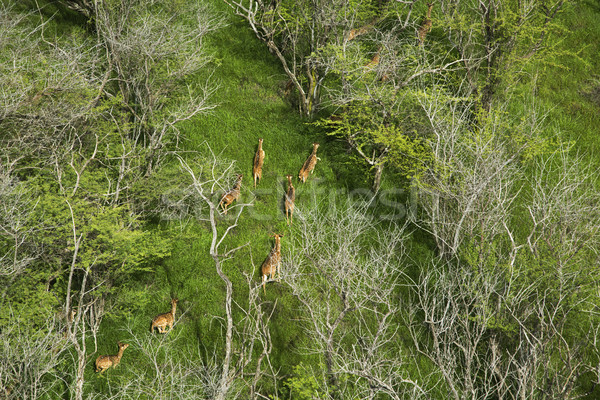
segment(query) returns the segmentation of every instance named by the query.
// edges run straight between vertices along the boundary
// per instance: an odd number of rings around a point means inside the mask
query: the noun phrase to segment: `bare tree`
[[[104,299],[96,291],[104,284],[104,280],[94,280],[91,273],[94,265],[89,266],[79,265],[79,254],[84,234],[78,232],[78,228],[71,204],[67,201],[71,214],[73,253],[67,283],[64,310],[66,320],[67,340],[75,351],[75,368],[73,381],[70,385],[70,389],[77,400],[83,399],[85,378],[85,368],[90,356],[87,350],[87,341],[88,333],[92,333],[96,352],[97,348],[96,336],[104,314]],[[78,293],[74,293],[76,285]],[[77,303],[72,302],[74,297]]]
[[[238,379],[252,378],[240,387],[247,387],[251,398],[257,398],[258,383],[264,374],[264,368],[271,368],[269,358],[272,347],[268,326],[270,316],[264,309],[259,297],[260,285],[253,283],[253,275],[247,275],[249,292],[248,303],[243,305],[235,301],[232,282],[224,269],[224,263],[247,244],[223,251],[228,236],[236,227],[244,209],[253,204],[238,202],[231,208],[236,213],[228,221],[224,229],[219,227],[220,221],[218,204],[220,196],[229,186],[226,182],[232,179],[234,163],[221,162],[207,145],[209,156],[200,161],[199,170],[189,165],[183,158],[179,158],[182,168],[192,180],[193,194],[200,199],[196,204],[201,208],[194,213],[200,221],[208,222],[212,237],[209,253],[214,261],[216,271],[226,288],[224,303],[225,316],[224,321],[224,347],[220,358],[221,368],[210,398],[223,399],[241,395],[240,389],[234,390],[239,384]],[[233,320],[236,308],[243,315],[240,321]],[[253,365],[254,371],[248,371]]]
[[[485,245],[474,240],[460,242],[456,258],[445,258],[427,267],[414,286],[413,312],[407,321],[417,354],[428,358],[437,371],[420,378],[433,386],[442,384],[454,399],[470,398],[551,399],[584,397],[589,394],[579,380],[585,376],[597,383],[597,334],[600,321],[594,311],[597,307],[598,261],[597,244],[598,193],[593,184],[595,174],[581,159],[570,157],[563,149],[552,156],[541,156],[536,160],[527,196],[511,204],[510,212],[493,230],[485,231]],[[517,211],[528,217],[522,218],[520,226],[514,224],[509,216]]]
[[[66,347],[66,343],[60,331],[60,323],[57,319],[50,317],[46,320],[46,325],[32,332],[16,323],[5,324],[0,332],[0,397],[7,400],[28,399],[35,399],[51,397],[59,397],[62,392],[61,382],[56,373],[56,368],[59,363],[62,352]],[[13,315],[15,322],[17,317]]]
[[[530,0],[521,2],[511,3],[495,0],[467,1],[445,0],[439,2],[439,22],[444,31],[448,40],[456,49],[464,63],[465,75],[469,83],[469,93],[479,98],[478,107],[489,112],[495,100],[503,101],[502,91],[521,78],[521,68],[535,55],[545,49],[552,49],[544,42],[552,28],[552,21],[569,1],[560,0],[546,1]]]
[[[214,107],[208,100],[216,88],[207,72],[205,83],[191,84],[190,76],[205,69],[211,58],[206,53],[202,41],[205,36],[221,26],[221,22],[204,6],[166,8],[160,13],[148,11],[147,2],[135,1],[112,2],[93,2],[93,20],[95,34],[72,40],[49,38],[45,31],[46,21],[40,11],[38,26],[22,23],[24,17],[12,11],[11,7],[3,5],[1,16],[9,29],[0,37],[0,45],[7,57],[0,61],[3,90],[0,124],[6,133],[1,139],[3,151],[9,162],[28,158],[30,166],[51,167],[63,192],[73,195],[80,189],[86,171],[102,165],[106,170],[106,192],[99,197],[116,205],[132,200],[126,195],[134,183],[150,174],[168,150],[176,147],[179,140],[178,123],[208,111]],[[193,24],[188,19],[192,14],[195,18]],[[30,20],[39,16],[32,12]],[[75,2],[83,6],[89,2]]]
[[[186,398],[210,398],[210,383],[219,372],[216,368],[203,364],[203,355],[199,349],[184,343],[181,329],[175,330],[167,335],[160,336],[141,334],[133,328],[132,319],[122,330],[127,339],[127,343],[138,351],[141,356],[142,363],[128,366],[127,376],[132,377],[125,380],[108,381],[108,391],[104,393],[97,393],[99,397],[106,399],[118,398],[131,399],[146,397],[157,399]],[[177,320],[181,320],[181,314]]]
[[[424,218],[418,223],[432,234],[441,254],[456,255],[465,240],[474,240],[483,247],[504,231],[503,222],[509,218],[513,202],[521,189],[517,184],[521,172],[517,162],[519,156],[529,143],[515,144],[503,131],[502,111],[487,119],[483,127],[473,127],[471,120],[472,103],[453,101],[457,97],[434,88],[419,100],[428,119],[433,134],[426,144],[433,159],[413,182],[418,188]],[[535,136],[537,132],[531,131],[531,137]]]
[[[129,136],[135,144],[146,149],[146,175],[150,174],[155,164],[159,162],[162,147],[178,142],[177,124],[215,107],[208,100],[217,87],[207,82],[202,85],[187,85],[188,77],[206,67],[211,59],[206,53],[202,43],[206,35],[222,26],[220,20],[203,4],[174,7],[169,3],[156,2],[155,7],[162,8],[159,14],[156,8],[150,12],[145,1],[124,1],[115,3],[97,2],[94,19],[99,43],[105,50],[109,85],[114,82],[119,90],[112,95],[120,94],[133,120]],[[187,86],[187,90],[180,89]]]
[[[27,14],[16,14],[3,4],[1,13],[7,21],[1,40],[2,52],[6,55],[0,63],[3,90],[0,108],[0,124],[5,132],[2,138],[3,156],[8,164],[13,164],[22,159],[28,159],[30,167],[37,166],[53,166],[65,157],[63,144],[69,140],[74,130],[81,126],[81,120],[89,108],[87,101],[74,100],[73,93],[79,93],[85,97],[84,93],[93,87],[93,82],[89,79],[93,64],[90,58],[90,42],[66,42],[61,45],[47,41],[45,37],[45,26],[48,21],[41,21],[32,27],[26,17],[32,19],[36,17],[33,13]]]
[[[289,86],[295,88],[299,98],[299,110],[304,115],[310,117],[320,108],[321,94],[326,79],[335,66],[321,61],[324,53],[331,51],[331,45],[338,45],[373,30],[377,22],[384,19],[388,12],[388,8],[394,9],[397,3],[380,2],[381,7],[374,10],[366,3],[355,3],[345,0],[325,1],[321,0],[283,1],[266,2],[261,0],[224,0],[237,14],[246,20],[257,37],[266,44],[270,51],[277,56],[289,80]]]
[[[348,201],[341,209],[332,204],[326,210],[312,209],[299,209],[296,226],[283,262],[284,279],[302,305],[303,325],[307,334],[306,353],[317,355],[324,365],[320,391],[334,398],[376,398],[383,394],[388,398],[399,399],[409,394],[417,398],[426,394],[422,386],[411,378],[401,355],[405,351],[399,342],[397,320],[402,307],[395,294],[401,280],[405,278],[401,265],[405,253],[403,229],[392,226],[382,232],[367,211],[368,204],[359,204]]]
[[[0,164],[0,239],[10,250],[0,257],[0,275],[11,280],[24,270],[37,256],[39,252],[32,243],[35,230],[32,226],[33,212],[37,205],[25,184],[19,181],[14,177],[10,167]],[[4,291],[1,299],[4,300]]]
[[[486,273],[479,273],[474,267],[453,263],[432,265],[415,286],[415,299],[413,312],[408,320],[416,357],[426,357],[435,367],[434,372],[424,374],[419,378],[428,387],[443,387],[442,391],[457,399],[469,398],[482,399],[493,397],[512,399],[578,398],[588,395],[574,384],[587,373],[597,382],[597,370],[593,354],[597,354],[596,336],[600,320],[588,314],[594,302],[590,294],[582,296],[573,290],[557,292],[548,289],[543,282],[526,283],[528,271],[523,268],[509,275],[500,269],[487,268]],[[574,322],[583,329],[575,336],[570,330]],[[571,275],[566,281],[573,285],[582,275]]]

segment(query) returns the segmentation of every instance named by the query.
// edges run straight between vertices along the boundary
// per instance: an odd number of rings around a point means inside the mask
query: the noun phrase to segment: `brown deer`
[[[258,178],[259,182],[262,177],[262,170],[265,154],[264,150],[262,148],[263,139],[261,137],[259,140],[258,149],[255,155],[254,160],[253,167],[253,171],[254,187],[256,188]]]
[[[421,25],[421,26],[418,31],[418,35],[419,45],[423,45],[426,37],[432,26],[431,13],[433,5],[433,3],[427,3],[428,11],[427,9],[427,14]]]
[[[319,143],[313,143],[313,148],[312,152],[304,163],[300,171],[298,177],[304,184],[310,172],[311,175],[317,162],[317,160],[321,160],[316,155],[317,150],[319,146]]]
[[[169,332],[173,327],[174,321],[178,299],[172,299],[171,302],[172,307],[170,312],[165,313],[157,315],[152,321],[150,329],[150,332],[153,333],[156,327],[160,333],[166,333],[166,327],[169,327]]]
[[[369,62],[365,64],[365,68],[367,71],[371,71],[375,69],[380,63],[381,57],[381,53],[383,48],[384,47],[380,46]],[[389,78],[388,74],[384,73],[382,73],[379,78],[379,82],[380,81],[386,82]]]
[[[292,183],[292,175],[286,175],[288,182],[288,186],[285,198],[284,204],[285,208],[286,220],[290,225],[293,221],[293,217],[295,197],[295,189]]]
[[[368,24],[362,27],[350,30],[347,37],[347,40],[350,41],[359,36],[369,32],[370,31],[374,28],[374,24]]]
[[[223,213],[227,215],[227,207],[239,198],[241,192],[240,190],[241,188],[242,174],[238,174],[237,179],[234,185],[231,189],[224,193],[218,205],[223,209]]]
[[[355,29],[350,30],[347,36],[347,40],[350,41],[356,38],[357,37],[365,34],[368,33],[374,29],[376,24],[380,22],[382,19],[381,17],[377,17],[373,19],[370,22],[363,26]]]
[[[95,371],[101,373],[111,367],[115,367],[119,364],[122,357],[124,350],[130,345],[123,343],[119,342],[118,345],[119,349],[118,354],[114,355],[102,355],[97,358],[95,362],[96,367]]]
[[[377,66],[379,64],[380,60],[380,55],[382,48],[383,47],[379,47],[377,51],[372,58],[365,66],[366,68],[370,70]]]
[[[276,272],[280,280],[281,278],[280,274],[281,254],[281,248],[280,239],[285,235],[274,234],[273,237],[275,237],[275,245],[272,249],[268,256],[261,266],[262,280],[262,284],[265,295],[266,291],[265,285],[268,279],[275,279]]]

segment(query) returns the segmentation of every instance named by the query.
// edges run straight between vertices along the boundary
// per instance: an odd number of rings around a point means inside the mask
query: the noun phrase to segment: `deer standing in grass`
[[[427,14],[421,25],[421,26],[418,31],[418,35],[419,45],[423,45],[426,37],[432,26],[431,13],[433,5],[433,3],[427,3],[428,11],[427,9]]]
[[[285,206],[286,221],[290,224],[293,222],[293,217],[295,197],[295,189],[292,183],[292,175],[286,175],[288,182],[288,187],[285,196],[284,206]]]
[[[119,364],[122,357],[124,350],[130,345],[123,343],[119,342],[118,345],[119,350],[117,355],[102,355],[97,358],[95,362],[96,367],[95,371],[101,373],[111,367],[115,367]]]
[[[312,152],[304,163],[300,171],[298,177],[304,184],[310,172],[311,175],[317,162],[317,160],[321,159],[317,157],[316,153],[320,143],[313,143],[313,148]]]
[[[178,299],[172,299],[171,302],[172,307],[170,312],[165,313],[157,315],[152,321],[151,325],[150,332],[153,333],[156,327],[160,333],[166,333],[166,327],[169,327],[169,332],[173,327]]]
[[[275,245],[272,249],[268,256],[261,266],[262,280],[262,284],[265,295],[266,291],[265,285],[268,279],[275,279],[276,272],[280,281],[281,277],[280,275],[281,255],[281,247],[280,240],[283,235],[275,234],[274,233],[273,237],[275,237]]]
[[[262,170],[265,154],[264,150],[262,148],[263,139],[261,137],[259,140],[258,149],[255,155],[254,159],[253,170],[254,188],[256,188],[257,182],[257,178],[259,182],[262,177]]]
[[[227,207],[240,197],[241,189],[242,174],[238,174],[237,179],[234,185],[231,189],[224,193],[218,205],[223,209],[223,213],[227,215]]]

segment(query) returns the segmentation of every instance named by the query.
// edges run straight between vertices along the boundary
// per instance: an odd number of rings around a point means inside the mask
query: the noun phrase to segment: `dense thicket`
[[[600,380],[599,249],[600,192],[594,130],[599,122],[598,81],[589,74],[596,62],[572,26],[584,12],[591,22],[600,20],[600,12],[589,5],[566,1],[391,1],[387,0],[279,1],[242,0],[208,1],[75,0],[18,2],[6,0],[0,6],[0,376],[0,399],[96,398],[485,399],[550,399],[597,398]],[[314,142],[321,142],[316,170],[304,184],[298,181],[293,225],[283,218],[285,175],[296,175]],[[260,267],[273,245],[268,236],[281,233],[281,279],[271,279],[262,288]],[[172,298],[179,298],[173,330],[166,334],[149,333],[151,317],[167,311]],[[264,177],[253,191],[248,183],[257,139],[264,138]],[[117,367],[95,374],[94,359],[103,354],[117,354],[117,342],[129,343]],[[233,184],[242,175],[241,195],[224,216],[218,203]],[[559,102],[553,90],[559,81],[570,88]],[[585,45],[589,35],[600,39],[600,30],[584,26]]]

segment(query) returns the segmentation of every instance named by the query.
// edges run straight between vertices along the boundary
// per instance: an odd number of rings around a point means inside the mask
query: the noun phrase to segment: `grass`
[[[596,94],[600,86],[599,75],[600,61],[597,56],[600,52],[600,8],[596,2],[586,0],[575,3],[559,16],[559,21],[566,31],[548,38],[550,42],[558,43],[556,48],[560,52],[556,61],[560,67],[546,67],[539,70],[538,94],[543,106],[549,110],[548,120],[549,128],[555,132],[564,140],[574,140],[576,149],[592,158],[600,152],[600,136],[597,129],[600,125],[600,102]]]
[[[245,274],[251,274],[258,285],[260,278],[258,269],[273,244],[268,235],[273,232],[291,234],[284,220],[282,205],[286,174],[296,176],[314,141],[322,143],[319,152],[321,159],[307,185],[300,184],[295,177],[298,208],[310,201],[312,190],[323,190],[323,195],[333,199],[337,189],[342,191],[368,185],[368,177],[342,143],[333,140],[302,119],[289,102],[280,95],[287,78],[276,60],[255,37],[243,21],[232,17],[230,12],[221,2],[215,2],[216,9],[224,15],[228,25],[207,40],[208,49],[215,55],[214,70],[209,72],[219,86],[212,100],[219,106],[208,115],[201,116],[181,126],[185,139],[183,149],[189,151],[202,151],[206,143],[223,158],[235,160],[235,171],[244,175],[241,201],[254,200],[254,206],[245,210],[239,224],[225,243],[228,248],[249,244],[224,266],[234,284],[237,302],[244,303]],[[191,225],[181,230],[174,224],[165,229],[173,238],[172,256],[158,266],[149,290],[156,292],[152,302],[142,312],[150,319],[155,313],[167,311],[169,298],[176,296],[181,300],[179,307],[184,316],[175,329],[185,330],[182,336],[200,346],[208,346],[219,341],[222,334],[222,322],[213,317],[223,314],[224,286],[215,272],[214,262],[208,255],[209,232],[201,225]],[[550,127],[556,129],[562,138],[576,139],[578,148],[595,155],[600,143],[593,127],[600,126],[598,106],[584,94],[594,88],[597,78],[589,74],[595,67],[599,41],[590,38],[600,38],[600,13],[580,12],[595,6],[590,1],[573,6],[575,10],[562,14],[561,19],[571,32],[568,41],[559,42],[559,47],[581,49],[580,60],[564,54],[558,61],[562,68],[539,68],[538,92],[542,107],[550,110],[548,116]],[[294,322],[297,305],[285,285],[268,284],[265,302],[277,307],[270,324],[274,345],[272,361],[281,368],[281,375],[288,377],[303,358],[288,350],[298,347],[303,339],[302,327]],[[262,179],[257,189],[253,188],[251,175],[253,159],[259,137],[264,139],[265,161]],[[419,241],[412,247],[421,254],[416,258],[428,258],[430,250]],[[383,187],[393,187],[393,180],[388,178]],[[141,321],[138,329],[148,329]],[[287,244],[284,236],[282,246]]]
[[[183,136],[182,151],[205,151],[205,142],[223,158],[235,161],[235,171],[244,175],[241,202],[253,200],[253,206],[246,209],[237,227],[225,242],[227,248],[248,244],[223,266],[234,283],[236,301],[244,305],[246,274],[250,274],[257,285],[260,280],[258,269],[273,245],[269,235],[274,232],[287,234],[281,241],[284,249],[291,232],[285,221],[282,205],[286,174],[293,175],[297,193],[297,205],[300,209],[312,202],[315,191],[328,201],[337,202],[336,196],[349,190],[368,186],[368,175],[343,143],[329,137],[307,122],[281,94],[287,78],[276,59],[241,20],[233,17],[222,1],[214,0],[214,6],[228,25],[207,39],[207,48],[214,56],[213,69],[200,74],[198,80],[205,80],[210,74],[219,87],[212,100],[219,106],[209,113],[179,126]],[[181,227],[176,223],[161,223],[148,227],[171,239],[171,256],[156,265],[152,276],[145,276],[118,291],[120,308],[113,310],[103,321],[98,337],[98,350],[86,367],[87,380],[94,390],[109,391],[108,380],[118,379],[118,374],[105,373],[106,378],[94,375],[93,359],[100,354],[116,354],[116,342],[132,339],[124,328],[129,323],[134,332],[147,333],[152,316],[170,310],[169,299],[179,297],[178,311],[177,340],[190,346],[208,350],[222,339],[222,319],[225,288],[208,253],[210,233],[204,224],[194,223]],[[578,58],[562,52],[557,61],[561,68],[546,65],[533,67],[539,77],[537,91],[542,108],[548,110],[549,132],[557,132],[564,140],[575,140],[577,149],[593,159],[600,149],[600,77],[592,72],[598,70],[600,43],[600,10],[597,3],[587,0],[574,4],[573,9],[559,16],[569,33],[567,40],[550,36],[561,50],[579,49]],[[293,351],[305,340],[301,324],[296,321],[299,306],[284,284],[275,283],[267,285],[267,295],[262,297],[268,307],[276,307],[270,325],[274,348],[271,361],[280,369],[280,376],[291,376],[295,365],[310,360]],[[306,184],[299,183],[296,177],[315,140],[322,144],[318,151],[321,159]],[[263,138],[266,155],[262,180],[256,190],[251,182],[252,162],[259,138]],[[410,254],[415,261],[431,257],[431,239],[422,232],[416,232]],[[126,370],[125,364],[136,365],[143,361],[139,349],[129,346],[118,369]],[[383,188],[393,188],[397,178],[385,171]]]
[[[245,209],[238,225],[223,244],[226,249],[248,244],[222,266],[233,282],[235,300],[241,304],[247,303],[246,274],[251,275],[256,285],[260,282],[259,267],[273,245],[270,234],[275,232],[287,234],[282,240],[283,249],[290,234],[283,212],[283,196],[285,188],[285,175],[291,174],[297,190],[297,207],[312,201],[310,194],[315,189],[343,188],[347,183],[340,180],[326,145],[319,149],[320,162],[306,184],[298,182],[297,174],[316,140],[325,145],[331,140],[305,121],[280,94],[280,89],[287,79],[276,60],[254,36],[244,23],[226,14],[227,26],[210,37],[206,42],[208,50],[215,58],[213,69],[198,77],[202,80],[210,74],[219,87],[212,100],[218,107],[211,112],[179,126],[183,135],[182,150],[205,152],[207,142],[213,151],[221,157],[235,162],[235,172],[244,174],[240,202],[253,201],[253,206]],[[168,310],[170,297],[179,297],[178,311],[183,317],[175,327],[190,345],[212,351],[212,347],[221,342],[224,334],[223,326],[225,287],[215,270],[214,262],[208,253],[211,235],[206,225],[193,223],[182,228],[176,223],[162,225],[163,233],[172,237],[172,256],[157,265],[152,279],[142,288],[131,288],[132,292],[141,291],[152,294],[149,303],[132,312],[148,317],[133,320],[135,332],[147,332],[152,316]],[[298,346],[303,336],[300,324],[294,322],[298,306],[286,287],[278,283],[269,283],[264,298],[266,309],[275,308],[270,325],[274,347],[272,359],[284,376],[291,374],[300,357],[290,350]],[[266,153],[262,179],[255,190],[252,181],[252,164],[259,137],[264,139],[263,147]],[[127,341],[119,330],[123,320],[107,320],[102,328],[101,341],[110,344],[119,340]],[[217,1],[214,5],[219,12],[230,13]],[[220,226],[224,226],[228,220],[220,216]],[[133,361],[136,353],[125,354]],[[230,215],[237,211],[234,203]],[[238,319],[242,316],[234,310]]]

